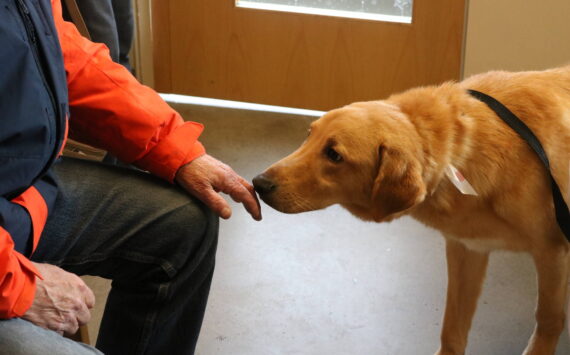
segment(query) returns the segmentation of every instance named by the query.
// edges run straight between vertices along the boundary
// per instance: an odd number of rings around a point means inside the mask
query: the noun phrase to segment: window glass
[[[345,17],[369,19],[387,21],[411,23],[413,0],[236,0],[237,6],[242,7],[255,8],[269,10],[305,13]]]

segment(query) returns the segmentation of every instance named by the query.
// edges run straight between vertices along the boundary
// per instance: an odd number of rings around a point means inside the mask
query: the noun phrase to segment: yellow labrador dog
[[[254,179],[254,185],[262,200],[281,212],[296,213],[320,209],[338,203],[360,219],[380,222],[389,221],[406,214],[442,232],[445,237],[448,268],[448,291],[439,354],[464,354],[468,335],[481,290],[490,251],[500,249],[530,253],[536,265],[539,289],[535,328],[524,354],[553,354],[564,325],[570,248],[555,219],[551,189],[545,169],[529,146],[490,109],[468,93],[468,89],[478,90],[499,100],[529,126],[539,138],[549,157],[553,174],[565,196],[569,196],[570,132],[570,66],[539,72],[492,72],[472,77],[460,83],[446,83],[440,86],[416,88],[380,101],[355,103],[329,112],[311,124],[309,136],[299,149],[270,167]],[[478,195],[463,194],[445,174],[451,165],[463,174]]]

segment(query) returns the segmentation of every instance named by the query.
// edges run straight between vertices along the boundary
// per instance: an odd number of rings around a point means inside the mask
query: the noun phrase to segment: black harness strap
[[[552,174],[548,157],[540,142],[528,126],[522,121],[506,107],[501,103],[492,97],[478,91],[472,90],[468,90],[469,94],[483,102],[496,113],[499,117],[525,140],[537,154],[544,165],[547,169],[550,178],[554,204],[556,217],[559,226],[570,243],[570,211]]]

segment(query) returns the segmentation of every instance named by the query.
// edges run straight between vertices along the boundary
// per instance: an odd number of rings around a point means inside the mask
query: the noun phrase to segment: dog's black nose
[[[275,190],[277,186],[275,183],[264,174],[263,173],[258,175],[253,179],[253,181],[254,189],[260,194],[266,194],[271,192]]]

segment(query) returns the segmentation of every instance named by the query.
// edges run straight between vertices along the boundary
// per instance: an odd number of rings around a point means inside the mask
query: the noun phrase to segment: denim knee
[[[7,320],[0,320],[0,354],[21,355],[40,355],[47,354],[70,355],[102,355],[102,353],[93,347],[67,339],[55,332],[41,328],[23,319],[16,318]]]
[[[163,245],[163,251],[168,254],[162,256],[167,260],[169,260],[175,270],[178,270],[188,263],[198,263],[205,257],[212,248],[216,248],[219,228],[219,219],[216,214],[202,203],[191,197],[184,196],[188,201],[168,213],[160,222],[156,227],[161,231],[160,234],[164,238],[163,243],[168,243],[168,245]]]

